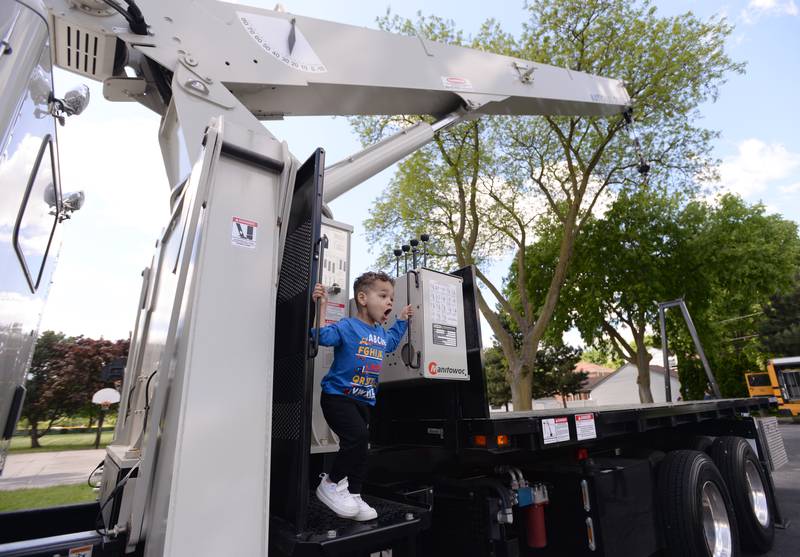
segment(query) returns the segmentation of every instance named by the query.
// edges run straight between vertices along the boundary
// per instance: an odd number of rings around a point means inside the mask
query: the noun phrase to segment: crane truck
[[[310,496],[313,479],[325,469],[338,441],[320,414],[316,394],[332,355],[309,338],[310,328],[348,315],[350,225],[336,221],[327,203],[431,140],[441,130],[481,115],[576,115],[616,118],[630,110],[630,99],[621,81],[529,61],[276,11],[207,0],[6,0],[0,4],[0,317],[0,417],[6,449],[25,397],[24,376],[30,361],[63,221],[81,205],[81,195],[61,192],[56,123],[81,112],[89,98],[79,89],[57,99],[52,91],[54,65],[103,83],[103,96],[112,101],[140,103],[161,116],[158,138],[168,179],[170,215],[142,278],[114,439],[106,450],[98,502],[0,514],[0,556],[372,555],[547,556],[739,556],[742,548],[765,553],[782,519],[770,472],[786,459],[774,421],[761,416],[769,401],[753,398],[489,414],[473,267],[442,273],[416,263],[397,280],[398,307],[408,302],[418,308],[401,352],[386,362],[381,396],[373,416],[365,499],[378,510],[378,519],[358,523],[336,517]],[[302,162],[262,122],[297,115],[423,114],[433,116],[335,164],[327,164],[322,147]],[[319,281],[330,291],[325,308],[310,306],[311,288]]]

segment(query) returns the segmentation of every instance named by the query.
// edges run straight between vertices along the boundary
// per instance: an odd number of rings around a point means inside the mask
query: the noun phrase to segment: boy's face
[[[376,281],[365,290],[358,293],[357,300],[360,308],[365,309],[369,318],[376,323],[381,323],[388,319],[393,306],[393,302],[394,288],[392,284],[386,281]]]

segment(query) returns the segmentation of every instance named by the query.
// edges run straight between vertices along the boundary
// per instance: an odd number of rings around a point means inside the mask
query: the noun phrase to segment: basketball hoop
[[[108,409],[111,404],[117,404],[120,400],[120,396],[119,392],[111,388],[105,388],[96,392],[92,397],[92,403],[99,405],[104,411]]]

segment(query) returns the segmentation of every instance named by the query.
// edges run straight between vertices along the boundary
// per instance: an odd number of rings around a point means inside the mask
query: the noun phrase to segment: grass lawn
[[[30,445],[30,437],[24,436],[16,436],[12,438],[10,448],[10,453],[34,452],[93,449],[96,433],[73,433],[63,434],[59,433],[42,437],[38,440],[42,447],[37,449],[32,449]],[[102,433],[100,447],[104,447],[113,439],[113,432],[109,431]]]
[[[31,488],[6,491],[0,489],[0,512],[5,512],[70,504],[90,502],[95,501],[97,496],[96,492],[85,483],[70,485],[63,485],[41,488]]]

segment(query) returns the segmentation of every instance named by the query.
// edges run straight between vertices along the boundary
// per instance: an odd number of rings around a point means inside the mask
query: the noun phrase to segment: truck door
[[[320,238],[324,151],[320,148],[302,166],[297,173],[282,258],[277,297],[274,366],[272,431],[272,455],[270,509],[272,515],[280,517],[294,525],[298,531],[305,527],[309,489],[308,468],[312,413],[311,409],[315,350],[310,345],[309,332],[313,324],[311,293],[318,276],[321,242]]]
[[[5,453],[16,425],[24,398],[24,378],[34,350],[38,326],[54,267],[61,197],[58,175],[55,125],[48,106],[53,89],[49,39],[44,19],[24,4],[13,2],[0,2],[0,271],[0,397],[0,473],[3,468]]]

